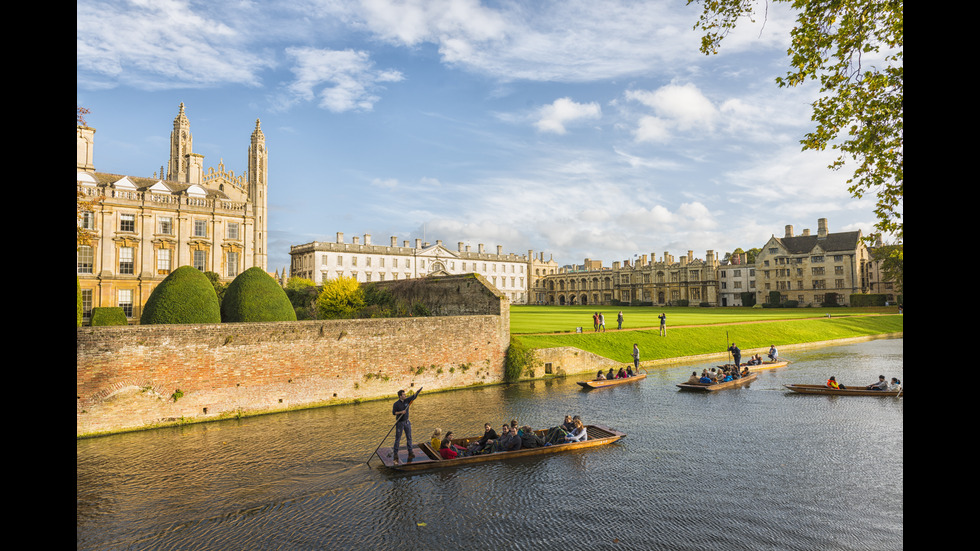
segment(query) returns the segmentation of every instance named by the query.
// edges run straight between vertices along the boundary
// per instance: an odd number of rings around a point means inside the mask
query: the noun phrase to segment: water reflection
[[[903,398],[799,396],[784,390],[782,384],[823,382],[832,374],[845,384],[869,384],[880,374],[904,380],[901,338],[792,352],[790,367],[762,372],[751,387],[710,394],[680,392],[674,385],[710,364],[669,367],[650,371],[651,376],[639,383],[583,392],[573,378],[443,393],[423,393],[413,408],[414,437],[423,441],[436,426],[460,435],[482,435],[484,421],[495,427],[512,419],[537,427],[556,426],[566,413],[583,415],[584,421],[610,425],[629,434],[619,443],[595,449],[417,474],[394,474],[368,458],[394,423],[389,402],[375,402],[77,441],[77,548],[84,549],[375,549],[413,545],[463,549],[759,549],[900,549],[903,530]]]

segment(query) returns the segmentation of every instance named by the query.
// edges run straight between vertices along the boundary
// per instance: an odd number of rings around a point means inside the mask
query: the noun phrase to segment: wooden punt
[[[599,425],[587,425],[587,439],[579,442],[573,442],[533,448],[523,448],[519,450],[482,454],[451,459],[443,459],[427,441],[413,447],[415,457],[409,463],[406,450],[401,446],[398,452],[400,464],[394,464],[391,447],[379,448],[376,453],[386,468],[402,471],[417,471],[460,466],[484,462],[558,453],[610,444],[624,438],[626,434],[611,428]],[[453,443],[464,448],[470,443],[477,441],[482,437],[453,439]],[[548,430],[535,430],[535,434],[544,437]]]
[[[789,361],[783,360],[776,361],[763,361],[763,363],[758,365],[748,365],[744,363],[741,364],[740,368],[748,367],[750,373],[753,371],[764,370],[784,367],[789,364]],[[716,366],[720,368],[734,368],[734,363]]]
[[[889,391],[887,390],[868,390],[864,387],[839,389],[833,389],[823,385],[791,384],[786,384],[785,387],[794,392],[802,394],[821,395],[850,396],[889,396],[893,397],[900,396],[904,396],[904,390]]]
[[[759,375],[755,373],[750,373],[749,375],[727,382],[711,384],[701,383],[684,383],[675,385],[683,390],[692,391],[712,392],[722,390],[739,387],[753,382]]]
[[[631,377],[612,379],[580,381],[576,383],[586,389],[592,389],[601,388],[639,381],[647,377],[647,374],[639,374]]]

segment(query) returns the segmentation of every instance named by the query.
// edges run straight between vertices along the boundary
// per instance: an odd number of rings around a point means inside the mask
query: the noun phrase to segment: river
[[[822,383],[832,374],[843,384],[866,385],[881,375],[903,379],[903,339],[882,339],[841,346],[829,346],[780,353],[792,361],[788,367],[765,371],[749,387],[710,394],[682,392],[674,385],[713,363],[671,366],[649,370],[650,377],[633,384],[584,392],[573,377],[421,395],[411,409],[415,441],[427,440],[435,426],[462,436],[482,434],[484,421],[498,427],[514,418],[537,429],[557,425],[566,413],[623,431],[629,436],[609,446],[559,454],[412,474],[389,472],[372,454],[393,424],[390,400],[77,440],[77,549],[267,550],[370,549],[539,550],[894,550],[903,548],[903,398],[797,396],[781,386],[790,383]]]

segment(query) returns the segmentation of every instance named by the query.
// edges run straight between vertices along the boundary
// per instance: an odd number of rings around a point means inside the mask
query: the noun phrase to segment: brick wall
[[[509,307],[505,298],[490,306],[499,313],[459,316],[223,324],[85,327],[77,328],[77,410],[94,416],[99,404],[120,390],[138,386],[166,399],[178,389],[185,395],[175,403],[186,407],[170,414],[190,419],[213,417],[233,411],[245,414],[323,405],[333,401],[377,398],[394,395],[399,389],[441,389],[502,381],[505,355],[509,342]],[[439,285],[458,287],[454,278],[440,278]],[[134,422],[121,419],[110,426],[123,429]],[[472,291],[485,297],[483,284]]]

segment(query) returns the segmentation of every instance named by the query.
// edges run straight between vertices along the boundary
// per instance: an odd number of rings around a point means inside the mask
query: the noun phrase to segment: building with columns
[[[290,275],[311,280],[318,286],[329,280],[341,277],[352,277],[362,283],[469,273],[478,273],[514,304],[525,304],[533,300],[529,292],[536,279],[557,268],[557,263],[552,259],[545,261],[543,253],[537,256],[530,250],[525,254],[504,253],[502,246],[497,246],[495,252],[490,252],[480,243],[476,251],[459,241],[455,250],[448,249],[440,239],[434,245],[417,238],[413,244],[406,240],[400,246],[397,237],[392,236],[387,244],[374,244],[370,234],[353,237],[350,243],[346,242],[343,232],[337,232],[335,242],[313,242],[290,247]]]
[[[666,251],[658,262],[652,253],[649,262],[647,255],[638,255],[633,261],[613,262],[612,268],[604,268],[600,260],[586,259],[583,265],[562,268],[556,273],[539,279],[531,293],[543,295],[545,305],[609,305],[614,304],[677,305],[681,304],[718,306],[718,273],[719,263],[712,251],[708,250],[704,260],[695,258],[692,251],[676,260]]]
[[[169,159],[159,176],[143,177],[96,170],[94,163],[94,128],[77,125],[77,187],[80,197],[90,207],[79,213],[79,225],[93,237],[77,247],[77,269],[82,295],[84,316],[88,316],[93,307],[121,306],[131,321],[138,321],[142,308],[152,291],[173,269],[190,264],[205,272],[216,272],[222,282],[229,282],[242,271],[255,266],[266,269],[267,257],[268,152],[258,119],[250,138],[246,173],[239,175],[225,169],[223,162],[205,171],[203,155],[194,153],[189,121],[181,102],[171,133]]]

